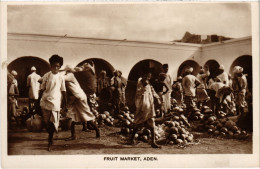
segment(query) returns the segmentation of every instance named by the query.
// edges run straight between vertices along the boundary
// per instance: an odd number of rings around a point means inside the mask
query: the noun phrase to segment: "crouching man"
[[[135,144],[135,135],[137,131],[139,126],[145,125],[151,129],[152,138],[152,142],[151,146],[154,148],[161,148],[160,146],[156,144],[155,139],[155,120],[154,118],[156,114],[155,115],[154,102],[154,97],[157,99],[160,104],[160,99],[149,82],[149,81],[151,77],[151,73],[145,73],[142,78],[141,77],[138,81],[136,93],[135,102],[136,108],[136,112],[133,127],[134,125],[133,133],[131,139],[131,144]]]

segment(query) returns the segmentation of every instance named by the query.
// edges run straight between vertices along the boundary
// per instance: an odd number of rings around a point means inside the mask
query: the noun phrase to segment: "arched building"
[[[141,74],[142,66],[136,66],[139,65],[152,64],[156,62],[161,63],[153,65],[155,70],[159,71],[161,64],[169,63],[169,73],[175,81],[177,76],[182,75],[186,66],[193,66],[195,75],[197,74],[200,66],[209,65],[211,73],[221,65],[224,65],[226,73],[229,73],[236,64],[244,67],[245,71],[248,75],[248,80],[252,79],[252,38],[248,37],[229,40],[222,42],[217,42],[209,44],[197,44],[181,43],[177,42],[171,43],[141,42],[133,41],[85,38],[43,35],[21,34],[8,33],[8,51],[7,62],[10,63],[18,58],[22,56],[36,56],[46,61],[47,62],[50,56],[54,54],[58,54],[64,57],[64,65],[76,66],[82,64],[88,59],[92,58],[97,65],[96,70],[98,72],[102,69],[107,70],[109,76],[111,76],[111,72],[115,69],[121,70],[124,77],[128,77],[129,82],[135,81]],[[18,70],[18,74],[24,74],[22,73]],[[147,62],[142,62],[143,60],[147,60]],[[249,86],[252,86],[252,80],[251,82]]]

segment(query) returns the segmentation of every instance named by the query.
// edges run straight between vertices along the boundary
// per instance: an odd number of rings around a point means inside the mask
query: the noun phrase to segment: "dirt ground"
[[[47,151],[47,132],[43,131],[40,133],[34,133],[30,132],[26,129],[13,129],[8,131],[8,155],[65,155],[63,154],[71,155],[78,154],[82,155],[97,154],[248,154],[252,153],[252,138],[245,140],[240,140],[217,138],[204,137],[197,133],[194,133],[195,137],[195,142],[184,147],[180,147],[175,145],[163,145],[161,149],[152,149],[148,143],[141,142],[138,144],[133,146],[126,143],[129,139],[129,137],[125,137],[119,134],[120,128],[104,126],[100,128],[101,130],[101,138],[99,139],[95,138],[95,131],[85,132],[81,131],[82,127],[81,125],[75,127],[76,128],[78,139],[71,141],[65,141],[65,138],[70,137],[70,131],[61,131],[54,136],[54,144],[52,153]]]

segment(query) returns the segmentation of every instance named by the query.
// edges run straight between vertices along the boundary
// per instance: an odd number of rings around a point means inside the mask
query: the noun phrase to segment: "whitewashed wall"
[[[8,34],[8,63],[9,63],[18,58],[24,56],[34,56],[39,57],[47,61],[50,56],[54,54],[58,54],[64,57],[64,65],[70,65],[75,66],[82,61],[89,58],[101,58],[107,61],[115,68],[123,71],[123,76],[128,77],[130,71],[135,64],[144,59],[153,59],[162,63],[168,63],[170,67],[169,72],[175,80],[176,79],[178,67],[186,60],[193,60],[197,62],[201,65],[204,65],[207,60],[214,59],[225,66],[226,70],[228,70],[233,61],[238,57],[244,55],[252,55],[251,47],[252,49],[251,37],[242,38],[228,41],[224,43],[215,43],[206,45],[179,43],[171,44],[173,43],[166,43],[134,42],[130,42],[122,40],[109,40],[95,39],[77,38],[63,37],[39,35]]]

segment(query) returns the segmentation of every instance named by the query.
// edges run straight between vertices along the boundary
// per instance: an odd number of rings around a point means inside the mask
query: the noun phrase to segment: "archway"
[[[209,67],[210,75],[211,76],[215,77],[215,75],[219,68],[220,64],[215,60],[209,60],[204,64],[204,68],[206,65]]]
[[[239,66],[243,67],[244,71],[242,72],[245,74],[247,74],[248,88],[252,93],[252,77],[253,79],[252,74],[252,56],[248,55],[244,55],[242,56],[241,56],[234,60],[230,68],[230,71],[229,71],[232,76],[233,76],[233,69],[235,66]]]
[[[87,59],[79,63],[77,66],[81,66],[88,61],[91,60],[94,62],[96,75],[97,77],[98,78],[101,71],[104,70],[107,72],[107,76],[111,78],[113,75],[113,71],[115,70],[113,66],[110,63],[103,59],[97,58],[90,58],[88,59]]]
[[[136,85],[139,78],[144,74],[144,70],[148,70],[147,69],[152,73],[152,76],[151,83],[153,83],[154,79],[158,78],[160,72],[161,74],[162,70],[162,64],[159,62],[155,60],[149,59],[145,59],[147,60],[143,60],[135,64],[131,70],[128,77],[128,82],[126,90],[126,98],[127,104],[129,107],[134,109],[135,105],[134,106],[134,101],[136,89]]]
[[[17,71],[18,75],[16,79],[17,79],[18,83],[18,88],[20,93],[19,97],[28,97],[27,78],[28,76],[31,72],[31,67],[34,66],[35,66],[37,70],[36,72],[41,76],[43,76],[46,72],[50,71],[50,67],[48,62],[38,57],[32,56],[23,56],[25,57],[20,57],[16,59],[9,64],[7,68],[10,73],[13,70]]]
[[[188,67],[192,67],[193,68],[193,72],[192,74],[196,76],[199,72],[200,69],[200,65],[196,62],[192,60],[187,60],[183,62],[179,67],[178,71],[177,76],[183,76],[185,71]]]

